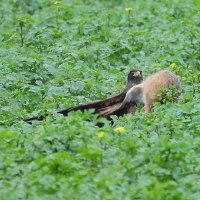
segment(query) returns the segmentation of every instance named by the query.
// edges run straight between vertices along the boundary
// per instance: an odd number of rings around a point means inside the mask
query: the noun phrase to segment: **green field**
[[[64,0],[60,2],[55,2],[51,0],[0,0],[0,39],[1,43],[0,54],[0,200],[129,200],[200,200],[200,0],[105,0]],[[67,117],[57,114],[57,111],[80,103],[103,99],[119,94],[124,88],[127,74],[132,69],[142,69],[144,78],[157,71],[164,69],[169,69],[180,77],[184,91],[181,95],[178,103],[174,104],[167,100],[165,104],[155,103],[152,111],[146,118],[142,109],[142,105],[138,105],[135,116],[127,115],[120,118],[113,116],[113,126],[105,119],[92,114],[92,110],[83,113],[79,112],[73,112]],[[47,114],[45,121],[35,121],[32,125],[24,122],[24,119]],[[104,122],[105,126],[100,128],[94,125],[99,122]]]

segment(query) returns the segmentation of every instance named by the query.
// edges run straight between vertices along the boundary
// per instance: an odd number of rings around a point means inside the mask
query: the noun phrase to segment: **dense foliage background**
[[[0,39],[1,43],[0,54],[0,153],[0,200],[14,200],[18,199],[35,200],[67,199],[94,200],[130,200],[134,199],[151,200],[175,199],[188,200],[199,200],[200,194],[200,56],[200,1],[184,0],[109,0],[64,0],[60,3],[49,0],[0,0]],[[156,103],[153,111],[145,118],[140,105],[135,116],[127,115],[119,119],[114,117],[114,126],[110,125],[105,119],[99,119],[89,111],[84,113],[78,112],[72,112],[67,118],[56,114],[57,110],[69,107],[79,103],[101,99],[115,95],[123,90],[128,72],[134,68],[143,70],[143,77],[162,69],[170,69],[175,73],[180,76],[184,91],[176,105],[168,102],[164,105]],[[31,125],[24,122],[24,119],[35,116],[39,116],[45,113],[50,113],[44,122],[35,122]],[[105,127],[99,128],[94,125],[99,121],[104,121]]]

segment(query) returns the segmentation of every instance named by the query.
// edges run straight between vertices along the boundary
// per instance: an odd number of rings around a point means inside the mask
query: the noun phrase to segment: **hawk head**
[[[142,83],[143,79],[142,75],[142,71],[141,70],[133,69],[135,70],[131,70],[128,75],[127,79],[127,83],[126,87],[124,91],[125,93],[131,88],[135,85]]]
[[[142,71],[141,70],[133,69],[135,70],[131,70],[128,75],[128,81],[131,80],[135,81],[139,81],[143,80],[142,73]]]

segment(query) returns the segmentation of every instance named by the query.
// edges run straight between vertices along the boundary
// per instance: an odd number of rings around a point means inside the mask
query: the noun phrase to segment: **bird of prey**
[[[143,71],[139,70],[134,69],[129,72],[127,79],[127,84],[123,92],[116,96],[114,96],[110,98],[102,100],[91,102],[86,103],[78,105],[62,110],[58,111],[58,113],[60,113],[66,116],[69,112],[74,111],[80,110],[83,111],[89,109],[94,109],[94,113],[99,114],[99,111],[100,113],[101,109],[112,108],[116,107],[119,103],[123,102],[124,98],[125,98],[126,94],[129,90],[131,88],[136,85],[141,83],[143,81],[142,72]],[[126,106],[122,109],[118,111],[112,113],[112,112],[107,116],[105,117],[109,119],[111,115],[115,115],[119,117],[124,115],[125,114],[131,113],[133,115],[135,114],[135,110],[134,106],[137,104],[134,102],[129,103],[131,104],[126,104]]]
[[[139,84],[143,82],[142,71],[140,70],[135,69],[130,71],[127,77],[127,83],[125,89],[118,95],[102,100],[94,101],[81,104],[65,109],[58,111],[58,113],[62,114],[65,116],[67,116],[69,112],[79,110],[83,112],[85,110],[90,109],[94,109],[94,113],[98,114],[100,113],[102,109],[113,109],[119,105],[121,103],[122,103],[125,98],[127,92],[134,86]],[[126,104],[122,109],[112,112],[111,112],[105,117],[109,120],[111,120],[110,116],[113,115],[115,115],[119,117],[129,113],[133,115],[135,114],[135,108],[136,102],[132,101],[132,102]],[[34,117],[26,120],[25,121],[39,120],[43,120],[45,118],[42,116],[38,117]]]
[[[168,70],[162,70],[150,76],[143,82],[139,84],[132,87],[126,94],[126,96],[123,101],[119,103],[114,107],[110,107],[102,108],[99,113],[99,116],[105,117],[110,116],[110,114],[119,112],[125,108],[127,104],[132,104],[132,102],[140,103],[144,104],[144,111],[147,113],[151,111],[152,106],[153,102],[160,102],[163,100],[159,97],[165,98],[165,94],[161,94],[159,90],[161,88],[168,88],[172,85],[174,85],[176,89],[175,96],[173,96],[173,97],[176,101],[179,95],[180,95],[182,90],[181,83],[179,77],[175,75],[175,74]]]

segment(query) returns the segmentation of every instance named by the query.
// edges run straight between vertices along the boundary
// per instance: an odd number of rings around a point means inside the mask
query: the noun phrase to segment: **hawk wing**
[[[130,113],[133,115],[135,114],[135,105],[138,103],[142,103],[143,105],[145,101],[144,97],[144,93],[143,90],[145,82],[140,84],[136,85],[129,89],[123,101],[119,102],[112,106],[108,106],[99,110],[99,116],[105,117],[109,117],[109,116],[114,114],[117,115],[117,113],[127,114]]]
[[[129,90],[131,88],[135,85],[137,85],[141,83],[143,81],[142,72],[141,70],[131,70],[128,75],[127,79],[127,83],[125,88],[121,94],[111,97],[107,99],[91,102],[89,102],[71,107],[69,108],[58,111],[58,113],[62,114],[65,116],[67,116],[69,112],[74,111],[81,110],[82,112],[85,110],[90,109],[94,109],[94,113],[96,113],[100,116],[104,116],[104,115],[101,114],[102,111],[108,109],[110,110],[108,114],[105,117],[108,119],[112,119],[109,117],[112,115],[122,116],[125,114],[126,114],[130,113],[134,115],[135,113],[135,107],[133,107],[137,104],[135,102],[127,103],[124,107],[120,109],[116,109],[117,106],[124,101],[126,94]],[[44,118],[44,116],[39,116],[41,117],[35,117],[25,120],[26,121],[39,120],[43,120]]]
[[[105,115],[101,115],[101,112],[106,109],[106,110],[109,109],[110,110],[109,114],[104,117],[109,118],[110,118],[111,115],[122,116],[125,114],[130,113],[134,115],[135,114],[135,110],[134,106],[137,104],[135,102],[131,102],[126,104],[127,105],[122,108],[124,109],[116,109],[120,103],[121,103],[124,101],[126,94],[129,90],[131,88],[136,85],[140,84],[143,80],[142,75],[142,71],[138,70],[133,70],[129,72],[127,79],[127,84],[123,92],[116,96],[103,100],[96,101],[82,104],[78,105],[59,111],[57,112],[66,116],[69,112],[74,111],[80,110],[83,111],[88,109],[92,109],[96,110],[93,112],[99,114],[99,116],[103,116]]]

